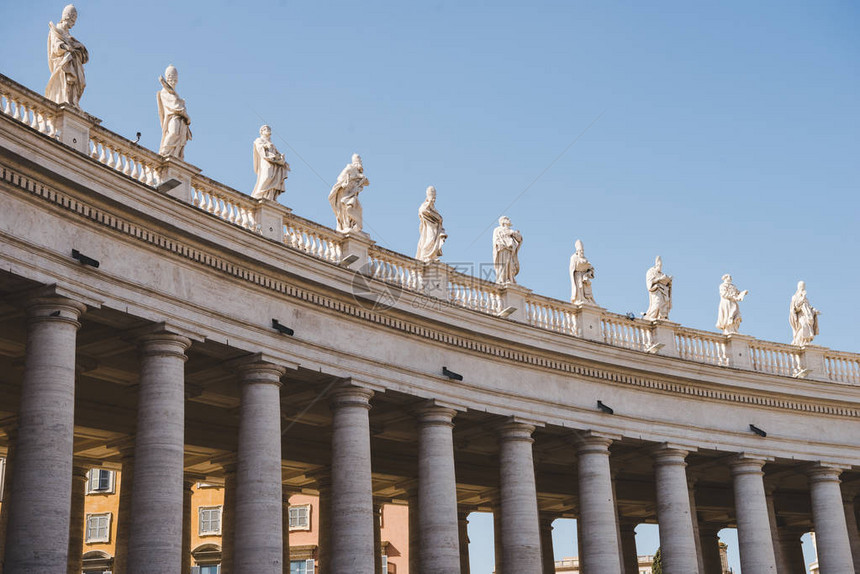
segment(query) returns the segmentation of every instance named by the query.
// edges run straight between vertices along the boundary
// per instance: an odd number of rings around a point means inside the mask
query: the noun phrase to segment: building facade
[[[400,572],[469,572],[468,515],[476,510],[495,513],[496,569],[508,574],[554,572],[551,529],[556,517],[578,519],[583,573],[590,574],[638,573],[634,528],[643,521],[659,524],[666,573],[722,572],[717,531],[736,526],[743,574],[802,573],[800,534],[815,530],[821,574],[842,574],[856,570],[860,556],[855,497],[860,478],[860,357],[812,345],[795,346],[689,329],[665,320],[648,321],[543,297],[517,285],[498,286],[439,263],[424,263],[378,246],[365,233],[338,233],[268,200],[257,200],[203,176],[196,166],[146,150],[101,126],[98,119],[68,105],[58,105],[5,77],[0,77],[0,374],[0,443],[8,461],[0,522],[4,574],[75,572],[110,558],[117,574],[168,574],[212,567],[219,550],[221,573],[284,574],[297,551],[321,573],[382,573],[389,557]],[[288,527],[303,494],[318,497],[316,548]],[[408,540],[382,539],[379,516],[382,506],[404,509]],[[109,489],[119,490],[115,513],[109,505]],[[199,486],[223,483],[223,495]],[[102,471],[121,471],[121,478],[103,478]],[[221,544],[210,533],[220,525]]]

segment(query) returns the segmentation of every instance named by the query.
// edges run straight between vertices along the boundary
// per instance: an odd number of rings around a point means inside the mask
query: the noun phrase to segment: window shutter
[[[306,561],[306,574],[314,574],[315,570],[315,563],[313,559],[309,559],[307,560]]]

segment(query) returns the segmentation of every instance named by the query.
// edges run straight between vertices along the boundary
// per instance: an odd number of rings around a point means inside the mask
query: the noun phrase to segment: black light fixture
[[[517,310],[517,308],[512,306],[508,306],[497,313],[497,317],[503,318],[507,318]]]
[[[446,366],[442,366],[442,374],[452,380],[463,381],[463,376],[459,374],[449,370]]]
[[[161,193],[166,193],[177,187],[181,185],[181,181],[174,178],[170,178],[157,186],[156,190]]]
[[[753,424],[750,424],[749,427],[751,431],[758,435],[762,437],[767,437],[767,432],[758,427]]]
[[[353,263],[359,260],[359,255],[353,253],[342,258],[340,262],[340,265],[347,267]]]
[[[598,409],[602,411],[603,413],[610,414],[610,415],[614,414],[614,409],[605,404],[600,400],[599,401],[598,399],[597,404]]]
[[[100,264],[98,260],[91,258],[81,253],[76,249],[72,249],[72,258],[76,259],[82,264],[98,268]]]
[[[278,320],[273,318],[272,321],[272,328],[278,331],[279,333],[291,336],[295,335],[294,334],[294,330],[286,326],[281,324]]]

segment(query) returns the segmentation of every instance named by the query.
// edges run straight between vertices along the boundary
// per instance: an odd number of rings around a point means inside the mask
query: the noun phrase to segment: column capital
[[[286,368],[264,359],[262,354],[254,354],[249,356],[240,358],[230,363],[239,375],[241,384],[273,384],[281,387],[281,378],[286,372]]]
[[[571,436],[569,440],[576,449],[578,455],[583,454],[609,454],[609,448],[614,441],[620,439],[620,436],[606,435],[589,431],[584,433],[578,433]]]
[[[828,464],[819,462],[809,467],[806,472],[810,484],[822,482],[834,482],[839,483],[842,472],[850,467]]]
[[[182,335],[167,331],[157,331],[142,335],[137,339],[140,355],[146,357],[158,356],[165,357],[173,357],[186,361],[187,359],[185,352],[191,345],[191,340]]]
[[[83,463],[77,463],[77,462],[73,464],[72,475],[74,479],[81,479],[86,481],[91,467],[87,464]]]
[[[29,323],[40,322],[46,322],[67,323],[79,328],[80,324],[78,320],[87,308],[86,304],[68,297],[57,295],[52,295],[46,291],[41,292],[28,298],[25,304]]]
[[[619,516],[619,527],[622,532],[632,532],[635,536],[635,529],[638,525],[639,521],[635,519],[623,519]]]
[[[498,426],[498,432],[500,440],[505,441],[524,441],[530,443],[534,442],[532,435],[537,426],[524,422],[512,418]]]
[[[335,410],[346,407],[361,407],[370,410],[371,406],[370,401],[375,394],[373,390],[349,384],[345,384],[334,389],[329,394],[329,403],[330,409]]]
[[[740,453],[734,458],[729,461],[729,465],[733,476],[743,474],[758,474],[763,476],[763,466],[773,459],[769,457],[744,453]]]
[[[453,418],[457,415],[457,410],[444,406],[437,405],[433,400],[426,402],[414,409],[419,424],[423,426],[431,425],[436,426],[448,426],[454,428]]]
[[[668,443],[662,443],[649,449],[649,453],[654,460],[656,464],[663,465],[680,465],[686,467],[686,456],[691,452],[687,449]]]

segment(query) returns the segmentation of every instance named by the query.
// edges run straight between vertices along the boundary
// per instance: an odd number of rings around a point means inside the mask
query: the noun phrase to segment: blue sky
[[[524,235],[519,282],[537,292],[562,299],[569,297],[567,262],[578,237],[597,271],[593,293],[600,304],[615,312],[645,311],[644,273],[659,253],[675,281],[672,319],[690,327],[714,330],[721,274],[730,272],[741,289],[749,289],[741,332],[772,341],[790,342],[787,307],[798,280],[806,279],[811,302],[822,312],[819,345],[858,352],[860,217],[860,5],[851,1],[667,2],[267,2],[80,2],[76,34],[91,54],[82,108],[103,120],[106,127],[157,150],[160,135],[155,102],[159,76],[170,62],[180,70],[179,93],[187,100],[194,136],[185,157],[210,177],[249,193],[254,184],[250,145],[264,120],[293,168],[281,201],[302,216],[334,226],[326,194],[352,153],[361,153],[371,184],[362,195],[367,230],[381,245],[411,255],[417,240],[416,212],[427,185],[435,185],[449,238],[444,259],[450,263],[490,261],[490,231],[503,212]],[[48,78],[45,48],[48,20],[58,21],[63,2],[4,2],[0,19],[0,72],[41,93]],[[490,572],[485,559],[475,561],[475,574]],[[571,543],[557,555],[576,554]]]

